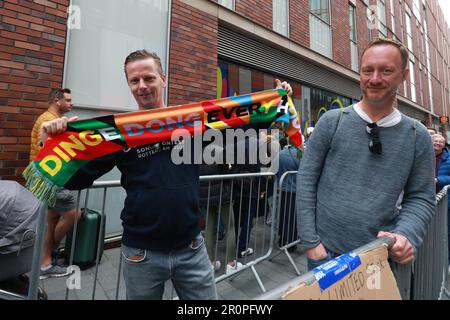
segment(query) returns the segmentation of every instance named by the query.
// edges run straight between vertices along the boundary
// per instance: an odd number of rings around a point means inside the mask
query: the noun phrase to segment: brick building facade
[[[30,1],[16,0],[2,1],[0,3],[0,178],[5,179],[12,179],[17,180],[28,163],[30,137],[31,129],[36,118],[40,114],[48,107],[47,96],[51,87],[61,87],[63,78],[66,32],[66,11],[70,1],[66,0],[47,1],[43,0]]]
[[[170,24],[167,44],[168,54],[167,64],[169,84],[167,95],[168,104],[172,105],[259,90],[272,87],[274,78],[282,78],[293,83],[296,104],[302,116],[303,128],[314,124],[322,113],[331,108],[344,106],[360,99],[358,75],[354,68],[363,49],[371,39],[381,34],[398,39],[407,45],[410,38],[411,64],[414,69],[414,79],[400,88],[399,109],[429,125],[439,126],[438,117],[449,113],[449,27],[436,0],[370,0],[324,1],[316,8],[318,1],[304,0],[234,0],[229,1],[205,0],[171,0],[169,7]],[[64,75],[68,58],[66,45],[71,31],[67,28],[69,0],[0,0],[0,178],[22,181],[21,173],[28,163],[30,133],[34,119],[47,108],[47,95],[50,88],[69,86]],[[354,8],[355,16],[354,41],[356,56],[352,56],[350,5]],[[75,113],[89,108],[77,105],[78,96],[74,93]],[[143,20],[142,27],[155,27]],[[162,5],[162,0],[153,0],[153,5]],[[133,7],[126,7],[132,14]],[[408,28],[407,16],[411,17]]]

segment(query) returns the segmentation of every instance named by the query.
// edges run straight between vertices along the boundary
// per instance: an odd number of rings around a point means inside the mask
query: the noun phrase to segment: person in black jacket
[[[280,151],[279,156],[279,169],[277,173],[277,178],[280,184],[279,187],[281,191],[279,222],[278,227],[278,237],[279,235],[278,244],[280,248],[293,242],[298,239],[296,220],[296,174],[291,174],[284,177],[283,182],[281,179],[285,172],[292,171],[297,171],[300,165],[301,155],[300,151],[288,144],[286,148]],[[288,247],[287,251],[291,252],[296,250],[296,245]]]
[[[253,254],[253,248],[249,247],[249,244],[251,233],[253,226],[253,219],[256,217],[258,208],[258,202],[260,198],[263,186],[263,182],[259,182],[259,179],[254,177],[245,177],[235,181],[233,195],[234,201],[233,206],[235,221],[235,227],[237,241],[238,253],[239,258]],[[233,166],[232,172],[235,174],[248,174],[260,172],[261,167],[261,163],[251,163],[250,158],[250,144],[254,144],[259,145],[260,141],[257,137],[250,137],[240,141],[235,144],[235,153],[236,155],[240,144],[244,144],[245,156],[243,163],[237,163],[242,161],[236,161],[237,164]]]
[[[227,180],[215,179],[215,180],[200,181],[200,207],[206,221],[205,236],[206,246],[208,254],[211,260],[213,270],[216,271],[220,269],[221,265],[218,252],[219,230],[221,225],[225,226],[225,237],[226,241],[225,256],[227,264],[225,270],[226,274],[241,267],[243,265],[235,260],[236,251],[235,234],[234,230],[235,224],[232,204],[233,200],[231,196],[231,181]],[[200,167],[200,176],[219,175],[224,175],[229,174],[231,165],[225,164],[202,164]]]

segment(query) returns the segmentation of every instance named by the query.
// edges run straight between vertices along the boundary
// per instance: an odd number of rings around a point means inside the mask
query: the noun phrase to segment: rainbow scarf
[[[302,143],[302,138],[299,118],[291,100],[283,89],[277,89],[238,96],[171,107],[103,116],[69,123],[66,131],[58,135],[50,136],[36,157],[23,172],[27,187],[36,197],[50,206],[54,206],[56,198],[56,191],[64,186],[79,169],[92,160],[123,149],[164,141],[171,140],[172,133],[177,129],[185,129],[192,135],[199,132],[203,133],[208,129],[220,130],[250,124],[265,122],[278,122],[293,142],[298,148]]]

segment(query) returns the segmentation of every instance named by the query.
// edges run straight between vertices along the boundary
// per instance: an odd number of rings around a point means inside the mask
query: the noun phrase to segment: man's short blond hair
[[[142,50],[138,50],[130,53],[126,58],[124,64],[124,69],[126,77],[128,80],[127,70],[126,72],[126,67],[128,63],[140,60],[150,59],[154,60],[157,66],[158,72],[161,76],[164,76],[164,74],[160,57],[154,52],[148,52],[147,50],[143,49]]]
[[[408,65],[409,55],[408,51],[404,45],[400,42],[394,39],[387,38],[383,38],[379,37],[371,41],[366,47],[362,53],[361,57],[361,61],[366,51],[370,48],[375,46],[386,45],[391,45],[396,47],[400,51],[402,63],[402,72],[406,69]]]

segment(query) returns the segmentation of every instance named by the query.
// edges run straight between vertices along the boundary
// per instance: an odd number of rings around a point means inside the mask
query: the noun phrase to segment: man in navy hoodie
[[[121,183],[127,194],[121,217],[124,230],[122,240],[122,252],[127,299],[162,299],[165,281],[171,279],[179,298],[183,300],[190,299],[218,299],[211,265],[199,226],[200,213],[199,204],[199,176],[198,165],[186,164],[175,165],[171,158],[171,152],[177,143],[170,141],[123,150],[90,162],[77,172],[65,186],[69,189],[82,189],[88,187],[98,178],[116,166],[122,174]],[[145,110],[165,107],[163,92],[167,82],[158,55],[142,50],[130,53],[125,61],[124,65],[127,82],[140,110]],[[69,118],[63,117],[43,124],[41,138],[44,142],[48,134],[57,134],[65,131]],[[278,82],[278,86],[284,88],[290,95],[293,89],[286,83]]]
[[[127,194],[121,216],[123,228],[122,249],[123,268],[127,299],[162,299],[165,281],[171,279],[179,299],[217,299],[214,277],[199,226],[200,211],[199,206],[199,179],[198,166],[185,164],[175,165],[171,159],[171,151],[175,144],[169,141],[164,143],[159,143],[123,150],[90,162],[71,179],[67,185],[68,189],[80,189],[88,187],[98,178],[116,166],[121,173],[121,183]],[[143,50],[132,52],[126,59],[124,65],[127,82],[140,110],[145,110],[165,107],[163,93],[166,82],[160,59],[157,55]],[[68,118],[63,122],[47,122],[41,127],[45,134],[55,134],[65,129]]]

